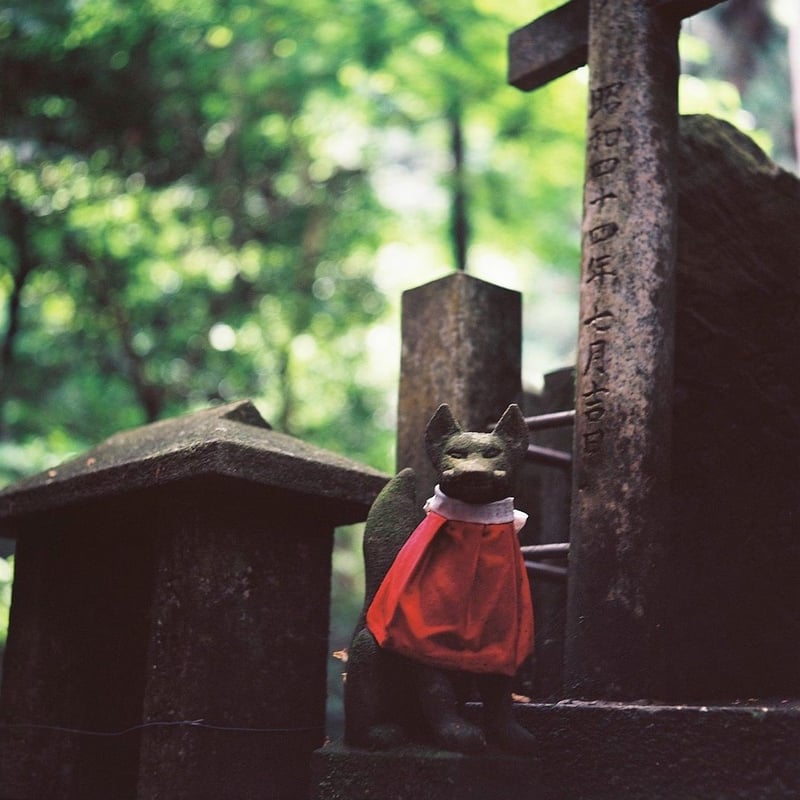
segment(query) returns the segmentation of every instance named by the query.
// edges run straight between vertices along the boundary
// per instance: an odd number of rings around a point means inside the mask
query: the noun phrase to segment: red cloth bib
[[[468,672],[513,675],[533,649],[533,612],[527,576],[513,522],[487,523],[451,520],[431,510],[426,517],[410,536],[387,573],[367,612],[367,626],[381,646],[431,666]]]

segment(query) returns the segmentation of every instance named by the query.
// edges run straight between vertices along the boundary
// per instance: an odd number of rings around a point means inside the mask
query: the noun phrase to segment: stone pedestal
[[[97,800],[209,798],[299,800],[306,796],[309,753],[323,742],[331,549],[334,526],[362,519],[386,477],[269,429],[250,403],[240,403],[161,423],[116,436],[73,462],[21,483],[0,495],[2,533],[17,536],[16,577],[0,707],[0,793],[4,798]]]
[[[533,757],[519,758],[493,753],[477,757],[415,748],[378,753],[345,749],[335,744],[313,754],[311,800],[453,800],[575,800],[674,800],[678,798],[705,798],[761,800],[796,797],[800,788],[800,764],[796,757],[800,725],[800,707],[758,707],[657,706],[596,702],[574,702],[551,705],[517,706],[517,719],[537,737],[540,749]]]

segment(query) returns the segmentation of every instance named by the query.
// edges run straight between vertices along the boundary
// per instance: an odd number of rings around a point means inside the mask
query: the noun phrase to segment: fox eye
[[[496,447],[488,447],[483,450],[483,455],[485,458],[492,459],[498,457],[501,453],[500,448]]]
[[[458,459],[462,459],[467,457],[467,451],[463,449],[458,448],[454,448],[447,451],[447,455],[452,458]]]

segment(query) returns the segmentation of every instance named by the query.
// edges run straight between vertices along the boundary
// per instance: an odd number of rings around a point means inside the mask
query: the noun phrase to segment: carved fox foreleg
[[[467,753],[481,752],[486,746],[486,739],[481,729],[463,718],[459,713],[459,699],[455,685],[456,676],[444,670],[418,664],[414,668],[418,694],[423,715],[436,745],[444,749]]]
[[[534,736],[515,721],[513,714],[512,687],[512,679],[504,675],[486,674],[478,676],[477,683],[484,707],[484,724],[488,741],[504,750],[523,755],[536,753],[536,742]]]

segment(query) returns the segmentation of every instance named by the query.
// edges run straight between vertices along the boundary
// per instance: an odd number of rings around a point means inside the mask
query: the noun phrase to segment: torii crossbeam
[[[572,696],[611,699],[657,698],[667,693],[668,673],[663,643],[669,535],[676,213],[677,85],[680,71],[677,47],[681,19],[717,4],[721,0],[573,0],[510,35],[509,81],[520,89],[531,90],[588,62],[590,78],[583,227],[568,615],[565,651],[565,691]]]

